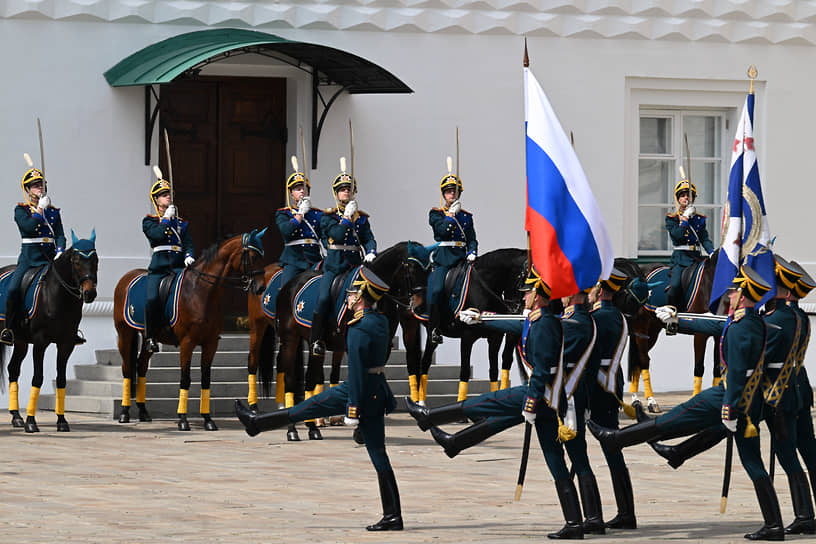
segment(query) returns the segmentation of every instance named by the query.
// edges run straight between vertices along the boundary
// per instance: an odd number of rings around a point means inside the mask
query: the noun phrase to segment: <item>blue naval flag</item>
[[[755,97],[752,92],[747,97],[736,131],[733,148],[726,205],[723,215],[722,244],[719,253],[711,294],[710,309],[716,312],[719,299],[726,292],[737,275],[741,264],[747,264],[773,287],[760,302],[758,306],[771,299],[776,293],[773,255],[770,246],[770,231],[760,182],[753,130]]]

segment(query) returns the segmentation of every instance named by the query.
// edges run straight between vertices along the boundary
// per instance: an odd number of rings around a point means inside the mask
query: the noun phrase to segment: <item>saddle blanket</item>
[[[670,285],[671,279],[671,268],[666,266],[662,266],[649,273],[646,278],[650,290],[648,301],[644,304],[644,308],[653,313],[657,307],[666,305],[668,302],[668,295],[666,288]],[[689,308],[693,306],[700,291],[700,285],[704,268],[702,265],[697,267],[684,293],[685,308]]]
[[[276,319],[276,302],[279,291],[283,287],[282,282],[282,269],[273,276],[268,283],[261,300],[263,310],[265,315],[271,319]],[[318,271],[321,269],[323,262],[322,260],[311,267],[311,270]]]
[[[468,265],[461,265],[466,267],[464,274],[457,268],[454,268],[449,271],[449,276],[453,274],[460,274],[460,278],[456,282],[451,290],[448,301],[451,312],[455,316],[462,310],[467,299],[473,267]],[[428,321],[429,317],[426,310],[425,314],[414,312],[415,317],[423,321]],[[448,281],[446,278],[445,284],[447,288]]]
[[[144,331],[145,325],[145,316],[147,292],[147,274],[143,273],[134,278],[128,286],[124,308],[124,319],[129,326],[135,329]],[[178,318],[181,287],[186,270],[175,276],[164,306],[165,316],[170,326],[174,326]]]
[[[24,302],[29,318],[33,317],[37,307],[42,282],[44,275],[49,267],[43,265],[34,277],[25,293]],[[5,321],[6,301],[8,288],[13,269],[0,275],[0,317]],[[20,286],[24,288],[25,284]]]
[[[322,274],[307,281],[295,295],[293,303],[293,316],[296,322],[301,325],[306,327],[311,328],[313,315],[317,305],[319,295],[320,283],[323,276]],[[357,278],[359,274],[360,267],[359,266],[342,275],[338,277],[342,282],[342,287],[335,299],[335,314],[336,323],[338,327],[343,323],[344,318],[347,308],[345,292],[348,288]]]

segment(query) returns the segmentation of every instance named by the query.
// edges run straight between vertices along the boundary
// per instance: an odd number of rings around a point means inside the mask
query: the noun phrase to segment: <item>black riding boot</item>
[[[637,524],[635,514],[634,502],[632,485],[628,469],[624,467],[620,469],[609,468],[618,511],[616,516],[606,524],[606,528],[619,529],[637,529]]]
[[[582,522],[581,508],[577,492],[572,480],[568,478],[566,479],[556,480],[555,484],[559,500],[566,523],[562,529],[555,533],[548,534],[548,538],[553,539],[583,539],[584,534]]]
[[[761,511],[764,519],[764,525],[758,531],[744,535],[746,539],[753,540],[763,540],[780,541],[784,540],[784,531],[778,499],[769,476],[765,476],[755,481],[754,485]]]
[[[444,448],[446,455],[450,458],[454,457],[463,450],[478,444],[497,433],[491,427],[486,419],[484,421],[470,426],[454,434],[450,434],[445,432],[438,427],[434,426],[430,428],[431,434],[435,441]]]
[[[440,330],[441,312],[440,304],[429,304],[429,334],[431,343],[438,345],[443,343],[444,339]]]
[[[795,517],[794,521],[785,529],[785,534],[816,534],[816,522],[814,522],[814,509],[808,481],[803,470],[792,474],[788,475],[789,484]]]
[[[20,316],[21,312],[19,306],[19,297],[9,297],[6,302],[6,311],[5,328],[0,333],[0,340],[3,344],[12,345],[14,344],[14,331],[18,329],[20,324]]]
[[[145,343],[148,353],[155,353],[159,351],[159,348],[155,338],[158,331],[159,319],[158,313],[148,305],[145,311]]]
[[[383,510],[383,516],[381,520],[374,524],[366,527],[367,531],[398,531],[403,530],[403,521],[401,515],[400,499],[395,476],[393,470],[388,470],[390,471],[377,473],[382,506]]]
[[[236,399],[235,404],[235,413],[244,426],[246,431],[249,436],[255,436],[261,432],[283,427],[290,423],[288,409],[283,409],[264,414],[257,414],[253,412],[240,401]]]
[[[656,424],[656,418],[648,421],[631,425],[619,430],[608,429],[599,425],[591,420],[587,421],[587,427],[593,435],[597,439],[606,447],[613,450],[619,450],[625,447],[633,445],[660,439],[662,435]]]
[[[463,407],[463,402],[453,403],[436,408],[430,409],[420,405],[411,400],[410,396],[406,396],[405,401],[407,409],[410,414],[417,422],[418,427],[423,431],[427,431],[431,427],[458,421],[465,418]]]
[[[312,321],[312,325],[310,333],[310,342],[312,354],[316,356],[321,356],[325,354],[326,348],[325,338],[326,322],[327,320],[325,316],[315,311]]]
[[[727,436],[727,431],[723,425],[718,425],[715,427],[711,427],[700,432],[680,443],[674,446],[665,445],[655,442],[649,443],[654,451],[666,459],[671,467],[675,469],[679,467],[687,460],[709,449],[717,444]]]
[[[596,479],[592,473],[586,474],[578,474],[578,479],[582,505],[585,519],[583,523],[583,532],[586,534],[605,534],[605,525],[603,520],[601,499]]]

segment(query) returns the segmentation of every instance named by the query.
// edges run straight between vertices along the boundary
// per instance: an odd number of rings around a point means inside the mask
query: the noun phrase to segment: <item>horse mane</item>
[[[408,248],[409,244],[422,245],[417,242],[411,241],[402,241],[384,250],[378,254],[375,260],[368,265],[374,272],[381,276],[384,274],[384,271],[393,271],[397,263],[406,259],[409,253]]]
[[[526,258],[526,250],[515,248],[500,248],[486,253],[482,255],[477,259],[476,264],[477,268],[483,267],[490,268],[502,268],[516,266],[514,260],[521,258]]]
[[[236,236],[235,234],[229,234],[222,236],[215,242],[203,250],[198,260],[201,264],[206,264],[210,262],[217,256],[220,247],[225,241],[230,239]]]

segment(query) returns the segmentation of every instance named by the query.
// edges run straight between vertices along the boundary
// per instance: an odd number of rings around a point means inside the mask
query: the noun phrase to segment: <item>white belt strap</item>
[[[360,248],[359,247],[355,245],[347,245],[333,244],[329,244],[327,248],[333,250],[352,251],[356,251]]]
[[[152,251],[154,254],[159,252],[164,251],[183,252],[183,247],[176,245],[163,245],[154,247]]]
[[[609,367],[612,361],[611,357],[610,359],[601,359],[600,366],[603,367]]]
[[[47,243],[54,244],[55,242],[54,238],[46,237],[42,237],[38,238],[22,238],[22,244],[32,244]]]
[[[440,247],[465,247],[465,242],[459,241],[443,241],[438,243],[439,248]]]
[[[753,374],[754,370],[755,369],[750,369],[746,371],[746,377],[750,377]]]
[[[303,238],[305,239],[300,239],[292,241],[285,243],[285,246],[290,247],[288,246],[307,245],[314,245],[318,243],[317,240],[310,238]]]
[[[589,357],[593,350],[597,337],[597,328],[593,320],[592,322],[593,328],[593,332],[591,340],[579,359],[574,365],[575,369],[571,370],[565,382],[564,388],[565,394],[568,399],[573,395],[579,383],[588,361]]]
[[[559,407],[562,389],[564,384],[563,363],[563,342],[562,344],[559,357],[559,363],[557,367],[551,367],[550,372],[551,376],[555,370],[555,376],[551,385],[545,385],[544,400],[550,408],[557,412]]]
[[[672,247],[675,250],[681,250],[696,251],[698,246],[694,245],[676,245]]]
[[[621,363],[622,355],[628,339],[628,324],[625,317],[621,315],[623,327],[622,325],[621,335],[619,339],[612,359],[601,359],[601,367],[609,367],[608,371],[598,369],[597,379],[598,383],[609,393],[616,395],[616,376]]]
[[[783,367],[784,366],[784,362],[777,362],[773,363],[768,363],[765,368],[772,369],[778,369]]]

